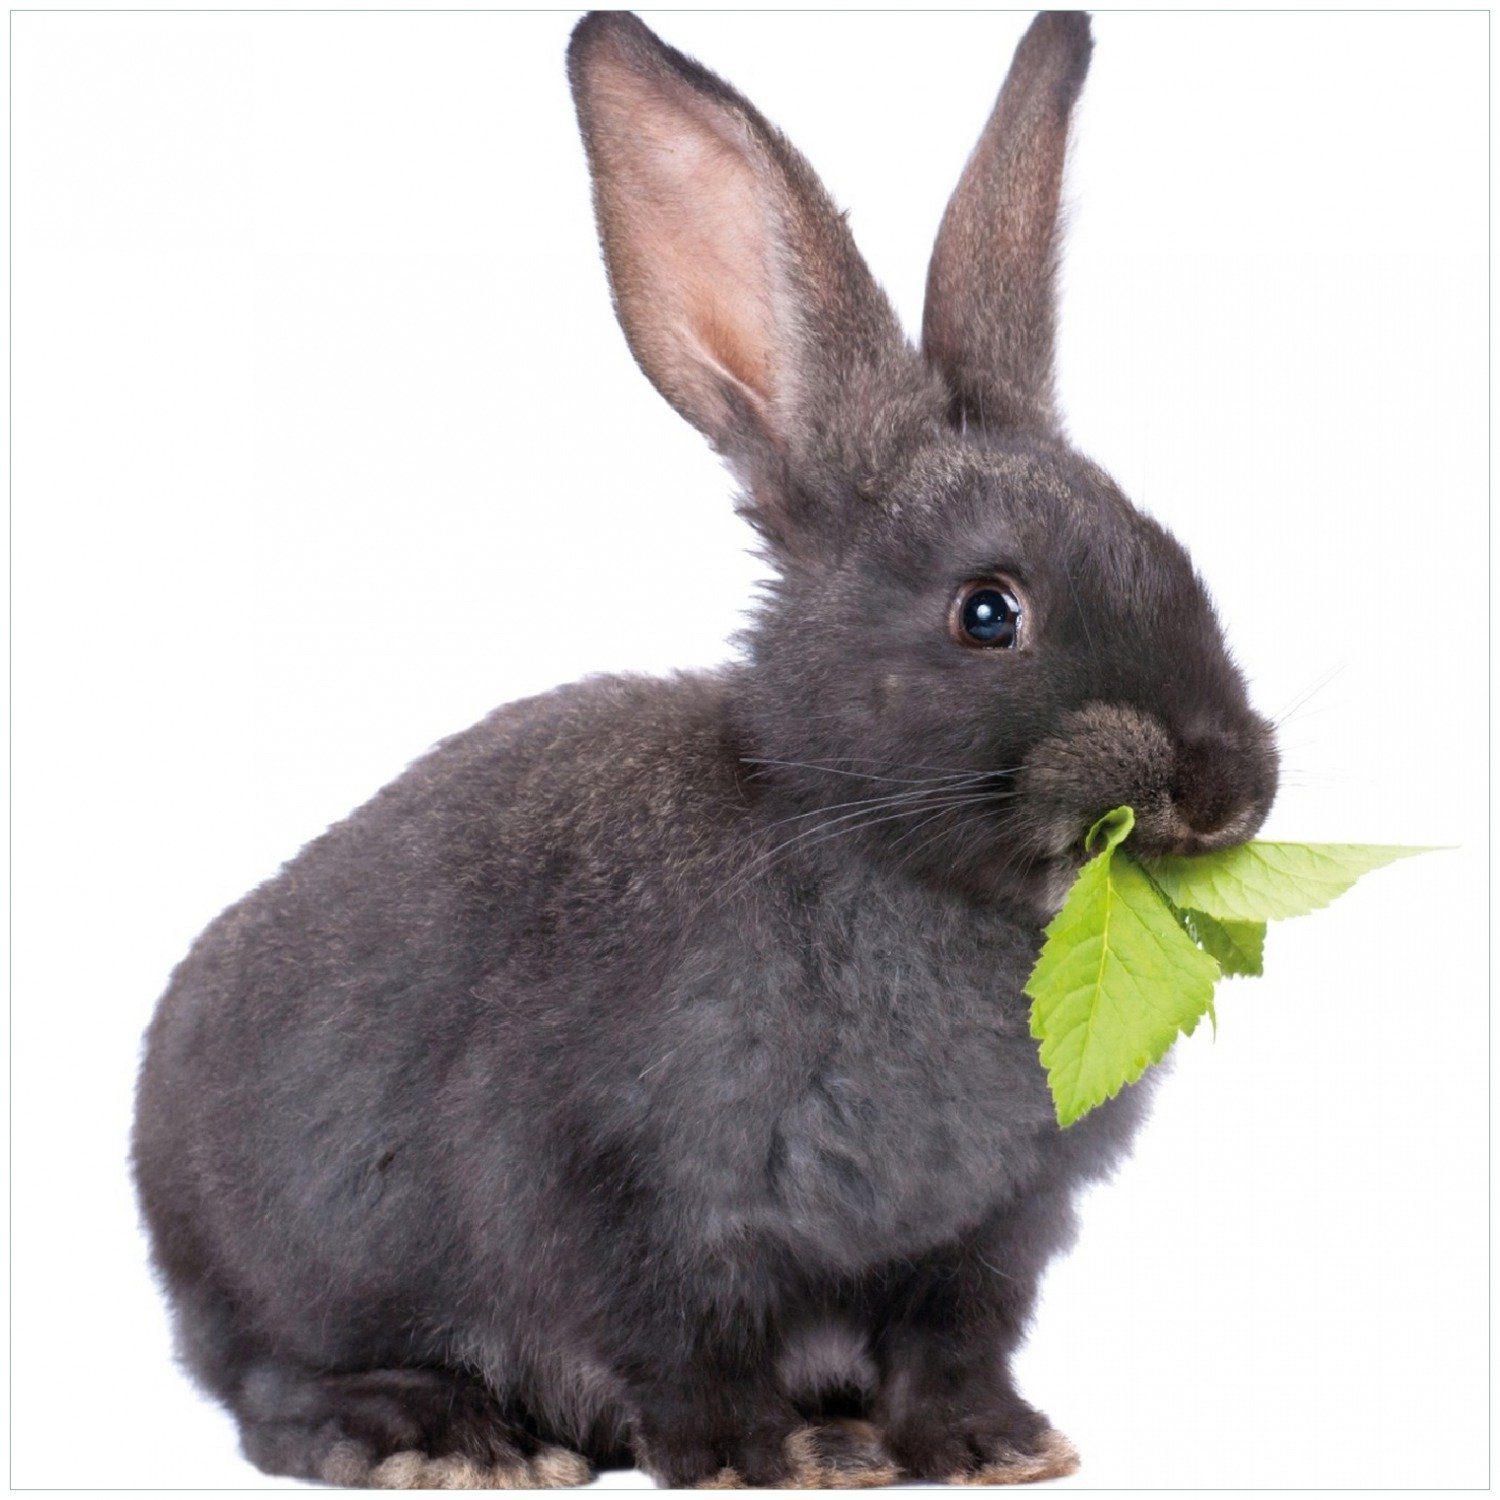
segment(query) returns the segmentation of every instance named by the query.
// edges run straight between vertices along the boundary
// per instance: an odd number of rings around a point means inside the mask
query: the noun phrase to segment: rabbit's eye
[[[1019,597],[1013,588],[1004,581],[990,579],[973,581],[964,585],[957,595],[950,616],[950,629],[955,639],[964,645],[983,648],[1011,648],[1017,646],[1020,636],[1022,609]]]

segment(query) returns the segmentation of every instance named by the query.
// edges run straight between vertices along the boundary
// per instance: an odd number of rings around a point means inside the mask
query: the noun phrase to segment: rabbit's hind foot
[[[349,1452],[331,1452],[322,1477],[328,1482],[349,1487],[379,1489],[544,1489],[578,1486],[588,1483],[593,1476],[588,1462],[580,1454],[556,1446],[544,1446],[528,1457],[517,1451],[500,1461],[485,1463],[458,1454],[430,1457],[418,1450],[402,1450],[372,1465],[367,1454],[354,1444]]]
[[[593,1475],[589,1463],[578,1453],[537,1441],[509,1416],[483,1382],[461,1372],[429,1369],[385,1369],[350,1375],[317,1374],[278,1365],[259,1365],[246,1379],[236,1406],[244,1452],[262,1471],[344,1487],[379,1489],[548,1489],[586,1484]]]

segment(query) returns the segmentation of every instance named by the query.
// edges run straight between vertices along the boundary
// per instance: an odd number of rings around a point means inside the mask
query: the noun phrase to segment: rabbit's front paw
[[[815,1426],[803,1424],[789,1411],[759,1425],[716,1437],[704,1437],[700,1429],[667,1433],[658,1428],[639,1442],[639,1460],[661,1486],[671,1488],[737,1489],[743,1488],[842,1489],[877,1487],[893,1483],[900,1473],[868,1423],[838,1422]]]
[[[670,1431],[659,1428],[643,1433],[638,1442],[638,1460],[662,1488],[732,1489],[750,1487],[790,1487],[795,1463],[789,1452],[796,1419],[788,1420],[731,1433],[724,1430],[714,1435],[692,1427]]]
[[[1080,1460],[1077,1450],[1066,1436],[1049,1427],[1039,1438],[1020,1446],[1009,1444],[995,1445],[986,1452],[976,1452],[974,1462],[945,1477],[950,1484],[997,1485],[1032,1483],[1066,1476],[1078,1471]]]
[[[1079,1468],[1079,1453],[1065,1436],[1044,1423],[1015,1422],[1007,1415],[988,1422],[982,1418],[957,1422],[936,1422],[930,1425],[913,1424],[890,1436],[890,1447],[905,1474],[917,1479],[964,1485],[1001,1485],[1031,1483],[1070,1475]]]
[[[783,1489],[848,1489],[880,1487],[892,1484],[900,1477],[898,1468],[866,1424],[840,1423],[797,1428],[773,1448],[755,1442],[728,1445],[712,1458],[702,1450],[681,1471],[703,1476],[691,1479],[671,1479],[658,1467],[659,1481],[668,1488],[683,1485],[704,1489],[778,1488]],[[718,1462],[720,1454],[730,1461]]]
[[[838,1420],[797,1430],[787,1440],[788,1456],[792,1459],[793,1473],[787,1487],[814,1489],[844,1489],[880,1487],[892,1484],[899,1478],[899,1470],[882,1443],[875,1428],[866,1421]]]

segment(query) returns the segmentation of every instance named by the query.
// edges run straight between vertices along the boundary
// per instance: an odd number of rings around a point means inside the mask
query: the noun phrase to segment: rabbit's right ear
[[[883,476],[945,420],[946,397],[903,334],[889,304],[858,255],[846,224],[801,156],[734,89],[662,41],[628,12],[594,12],[577,26],[569,50],[569,75],[593,177],[596,212],[616,309],[635,358],[668,400],[730,460],[750,489],[751,517],[774,543],[790,553],[817,550],[841,508],[878,502]]]

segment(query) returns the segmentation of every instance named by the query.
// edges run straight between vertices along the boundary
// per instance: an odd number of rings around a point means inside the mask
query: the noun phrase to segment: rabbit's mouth
[[[1135,804],[1129,804],[1136,813],[1136,821],[1130,833],[1130,847],[1134,853],[1147,857],[1199,855],[1233,847],[1249,839],[1264,820],[1264,811],[1252,806],[1244,806],[1211,832],[1193,828],[1175,804],[1169,800],[1163,804],[1137,809]],[[1101,806],[1096,814],[1086,816],[1068,851],[1070,863],[1077,869],[1098,851],[1097,842],[1091,850],[1088,844],[1088,833],[1110,809]]]
[[[1174,736],[1158,718],[1129,707],[1093,703],[1069,715],[1062,730],[1034,747],[1018,780],[1022,835],[1035,851],[1036,900],[1049,914],[1056,911],[1089,854],[1086,834],[1100,817],[1118,806],[1129,806],[1136,816],[1129,847],[1142,855],[1196,855],[1231,847],[1252,837],[1264,820],[1276,792],[1278,761],[1269,726],[1251,716],[1238,732]]]

